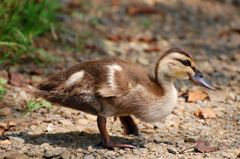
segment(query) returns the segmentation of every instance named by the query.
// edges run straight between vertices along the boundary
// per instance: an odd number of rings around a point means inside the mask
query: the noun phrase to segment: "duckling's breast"
[[[167,85],[165,85],[165,93],[161,96],[157,96],[150,94],[149,94],[143,87],[141,92],[139,92],[139,100],[142,99],[142,100],[143,101],[139,102],[139,106],[136,105],[134,108],[136,110],[132,112],[136,117],[143,121],[148,122],[157,122],[163,119],[169,115],[173,110],[176,105],[177,101],[177,92],[174,86],[175,85],[169,84]]]

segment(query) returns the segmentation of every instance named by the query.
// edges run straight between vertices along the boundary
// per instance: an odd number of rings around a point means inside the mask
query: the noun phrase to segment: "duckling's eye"
[[[183,60],[182,63],[186,66],[191,66],[190,61],[188,60]]]

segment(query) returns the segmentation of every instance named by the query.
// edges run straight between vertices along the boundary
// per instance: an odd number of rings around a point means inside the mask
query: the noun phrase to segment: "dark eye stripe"
[[[174,60],[180,61],[183,65],[187,66],[191,66],[191,64],[189,60],[186,60],[176,59]]]

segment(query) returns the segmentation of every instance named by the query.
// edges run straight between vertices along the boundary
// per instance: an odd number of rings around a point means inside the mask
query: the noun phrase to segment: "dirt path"
[[[64,21],[64,26],[75,33],[69,32],[57,32],[61,45],[48,44],[54,39],[46,40],[50,37],[41,37],[40,46],[47,46],[46,52],[65,61],[65,63],[45,64],[43,68],[32,64],[27,64],[9,67],[11,72],[26,70],[19,74],[24,83],[36,85],[46,76],[85,60],[115,56],[123,59],[127,59],[143,66],[146,71],[152,74],[157,59],[163,52],[173,46],[178,46],[192,54],[200,70],[217,88],[216,92],[211,92],[187,81],[176,80],[175,84],[179,92],[185,93],[200,89],[207,93],[208,99],[188,102],[185,95],[179,97],[177,106],[171,115],[161,122],[149,124],[136,120],[141,136],[137,137],[124,135],[119,119],[108,118],[107,128],[114,142],[124,142],[137,145],[138,149],[120,149],[108,150],[99,145],[100,138],[96,123],[96,117],[74,110],[56,106],[52,108],[42,107],[32,112],[20,121],[25,110],[26,102],[30,100],[31,94],[22,87],[18,87],[8,83],[4,86],[9,92],[0,103],[0,109],[6,114],[0,117],[0,127],[5,129],[4,134],[0,138],[0,158],[12,158],[41,158],[58,158],[69,159],[82,158],[86,159],[101,158],[209,158],[235,158],[240,157],[240,20],[240,4],[233,0],[228,2],[197,0],[191,1],[159,0],[152,6],[146,8],[139,4],[110,4],[93,1],[92,9],[85,7],[77,1],[72,0],[73,7],[67,3],[63,3],[63,7],[69,7],[76,12],[73,17],[66,14],[59,15]],[[222,145],[216,152],[202,153],[193,149],[187,150],[183,154],[178,153],[187,148],[195,146],[198,141],[209,141],[215,146]],[[209,119],[194,115],[194,111],[208,107],[212,108],[216,115]],[[18,125],[7,128],[7,124],[11,121],[15,121]],[[6,70],[1,70],[0,76],[8,78]],[[76,11],[86,8],[87,15],[83,15]],[[62,49],[62,44],[71,46],[69,50]],[[78,44],[75,40],[78,34],[79,35]],[[34,73],[28,73],[34,70]]]

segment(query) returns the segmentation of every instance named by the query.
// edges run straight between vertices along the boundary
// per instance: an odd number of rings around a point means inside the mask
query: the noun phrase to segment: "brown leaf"
[[[12,85],[20,87],[20,86],[22,82],[20,77],[18,73],[19,72],[13,72],[15,73],[11,73],[10,76],[10,82]]]
[[[146,42],[148,43],[156,41],[156,39],[155,38],[151,38],[144,36],[143,36],[139,38],[139,41]]]
[[[184,151],[194,148],[203,153],[206,152],[210,152],[217,151],[221,146],[220,145],[215,147],[210,145],[212,144],[209,142],[205,142],[199,141],[196,146],[192,147],[190,147],[179,152],[181,155]]]
[[[212,109],[214,108],[208,107],[206,108],[205,108],[197,110],[197,108],[194,112],[194,116],[195,115],[199,117],[203,117],[204,119],[211,118],[215,118],[216,116],[216,114],[214,110]]]
[[[8,124],[8,129],[11,127],[13,127],[17,125],[15,122],[16,121],[10,121]]]
[[[82,5],[79,0],[72,0],[68,2],[67,5],[69,8],[73,7],[71,8],[77,7],[81,7]]]
[[[137,3],[132,3],[128,5],[127,10],[127,12],[128,14],[134,16],[132,15],[143,14],[156,14],[165,15],[166,13],[165,11],[154,8],[154,5],[148,5],[147,3],[135,2]]]
[[[127,37],[127,40],[131,42],[139,42],[139,39],[132,37]]]
[[[208,94],[205,92],[201,90],[194,90],[196,91],[192,91],[188,92],[188,100],[186,101],[191,102],[195,102],[199,100],[203,101],[205,99],[209,98]]]
[[[44,71],[36,69],[33,70],[32,71],[31,69],[30,74],[39,75],[43,75],[44,73]]]
[[[124,39],[119,35],[111,35],[107,37],[108,40],[117,41]]]
[[[2,136],[5,130],[3,127],[0,127],[0,136]]]
[[[205,142],[199,141],[197,144],[197,146],[195,148],[201,152],[203,153],[206,152],[210,152],[217,151],[220,147],[220,145],[218,146],[213,147],[215,146],[211,146],[211,143],[209,142]]]
[[[161,48],[157,46],[152,46],[154,47],[150,47],[144,50],[147,52],[158,51],[161,51]]]

